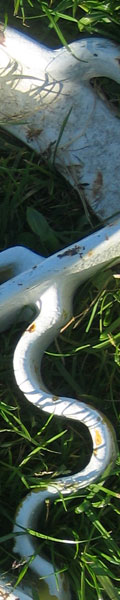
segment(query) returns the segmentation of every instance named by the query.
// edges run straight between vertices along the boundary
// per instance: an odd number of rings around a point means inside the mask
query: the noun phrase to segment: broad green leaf
[[[42,214],[42,213],[31,207],[27,207],[27,221],[31,229],[36,235],[40,237],[40,240],[43,246],[44,247],[51,252],[52,251],[56,251],[59,246],[59,243],[57,237],[55,233],[48,223],[46,219]]]

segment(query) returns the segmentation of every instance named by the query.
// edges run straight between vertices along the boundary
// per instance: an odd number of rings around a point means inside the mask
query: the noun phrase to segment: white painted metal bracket
[[[58,169],[83,197],[102,221],[109,219],[120,212],[120,122],[105,101],[96,95],[90,84],[90,78],[101,76],[111,78],[120,84],[120,46],[110,40],[93,36],[87,37],[58,50],[51,50],[32,40],[11,28],[7,27],[5,31],[0,33],[0,121],[7,130],[18,137],[37,152],[52,160]]]
[[[14,371],[16,380],[19,387],[29,401],[46,412],[80,421],[88,427],[91,436],[93,449],[89,463],[83,470],[76,474],[55,480],[53,485],[49,486],[42,492],[28,494],[18,509],[14,529],[16,537],[15,552],[28,559],[31,555],[36,555],[30,566],[37,577],[44,577],[44,588],[41,593],[42,600],[49,600],[53,598],[60,600],[70,600],[71,596],[68,581],[64,574],[57,574],[57,584],[54,566],[44,558],[38,555],[34,538],[27,533],[28,529],[37,530],[37,521],[44,502],[46,498],[54,499],[61,492],[68,495],[88,485],[97,479],[106,476],[106,469],[112,467],[116,457],[116,437],[112,426],[103,414],[87,404],[77,401],[72,398],[57,397],[47,390],[42,379],[40,368],[42,357],[45,350],[54,337],[59,333],[60,329],[71,317],[73,296],[78,286],[104,266],[114,259],[118,262],[120,258],[120,220],[76,243],[46,259],[22,247],[8,249],[0,254],[0,270],[3,282],[0,287],[0,325],[1,331],[8,327],[19,317],[24,320],[24,308],[31,320],[30,312],[34,308],[36,312],[35,318],[22,336],[17,345],[14,355]],[[29,600],[32,596],[31,588],[24,590],[20,587],[8,595],[9,600]],[[3,590],[3,599],[6,589],[0,579],[0,584]]]

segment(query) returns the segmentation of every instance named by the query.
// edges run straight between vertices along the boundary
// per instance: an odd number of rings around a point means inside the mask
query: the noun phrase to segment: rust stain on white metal
[[[33,333],[36,329],[36,324],[34,321],[27,329],[27,330],[29,333]]]
[[[96,446],[99,446],[102,442],[103,441],[102,438],[100,431],[96,429],[95,432],[95,440]]]
[[[88,255],[89,257],[93,255],[94,250],[92,248],[90,251],[89,249]]]

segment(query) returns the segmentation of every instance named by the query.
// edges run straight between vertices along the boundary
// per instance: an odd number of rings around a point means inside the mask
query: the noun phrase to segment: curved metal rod
[[[111,469],[116,457],[116,437],[112,426],[105,416],[87,404],[77,401],[72,398],[57,397],[49,392],[45,387],[40,370],[40,366],[43,354],[52,339],[58,334],[61,327],[65,324],[72,314],[72,302],[75,291],[79,285],[115,257],[119,261],[120,251],[120,222],[111,225],[58,253],[38,264],[34,264],[32,268],[11,280],[1,286],[3,301],[1,308],[3,317],[6,309],[6,302],[9,302],[8,320],[11,316],[11,307],[17,311],[23,304],[26,294],[28,295],[28,304],[31,297],[38,311],[38,315],[22,336],[17,345],[14,355],[14,371],[17,384],[28,400],[38,407],[47,412],[73,419],[85,424],[88,428],[92,439],[92,453],[89,463],[83,470],[76,474],[58,479],[44,491],[28,494],[18,509],[14,528],[14,532],[20,534],[16,538],[15,551],[27,558],[35,554],[35,557],[30,566],[36,574],[43,577],[47,588],[47,600],[53,595],[60,600],[69,600],[71,596],[67,579],[58,574],[58,590],[56,583],[55,571],[52,564],[38,555],[33,535],[29,535],[28,530],[37,531],[37,520],[46,498],[53,499],[61,494],[71,494],[88,485],[100,477],[105,477],[107,468]],[[64,584],[68,586],[64,594]]]
[[[18,509],[14,528],[14,532],[20,534],[16,538],[15,551],[28,558],[35,553],[35,557],[30,566],[37,575],[44,577],[44,584],[47,588],[47,600],[51,599],[51,595],[60,600],[70,600],[70,594],[69,585],[64,574],[57,574],[58,588],[56,581],[55,569],[51,563],[38,556],[33,534],[30,536],[27,530],[37,530],[37,519],[46,498],[53,498],[61,494],[71,494],[88,485],[100,477],[105,477],[107,467],[110,469],[116,457],[116,437],[112,426],[105,416],[87,404],[77,401],[72,398],[65,398],[57,397],[46,390],[40,371],[40,366],[43,354],[52,339],[58,334],[61,327],[68,321],[72,314],[72,300],[77,287],[111,260],[119,261],[120,251],[120,220],[59,252],[46,260],[25,248],[12,248],[0,254],[0,272],[4,282],[0,287],[0,307],[1,331],[20,316],[24,319],[24,307],[28,310],[31,306],[35,308],[37,316],[22,336],[17,345],[14,355],[14,371],[17,384],[28,400],[38,407],[47,412],[77,420],[84,424],[88,427],[92,441],[92,454],[89,462],[85,469],[74,475],[57,479],[54,484],[47,487],[46,491],[28,494]],[[19,595],[21,600],[24,592],[20,587]],[[42,600],[46,597],[46,588],[42,592]],[[65,592],[63,585],[67,586]]]

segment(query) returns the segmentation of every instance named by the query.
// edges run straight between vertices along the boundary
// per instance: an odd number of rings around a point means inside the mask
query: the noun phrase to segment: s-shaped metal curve
[[[44,351],[62,327],[72,315],[72,302],[74,293],[78,286],[110,261],[114,259],[119,260],[120,252],[120,220],[95,233],[47,259],[40,257],[23,248],[9,250],[1,253],[0,262],[7,269],[16,270],[16,275],[1,285],[1,328],[5,328],[5,315],[8,324],[12,322],[18,314],[21,307],[25,305],[25,301],[27,297],[27,305],[33,303],[37,311],[37,316],[24,333],[17,345],[14,355],[14,371],[17,384],[28,400],[37,407],[49,413],[73,419],[85,424],[88,428],[92,439],[92,453],[89,463],[83,470],[76,474],[58,479],[44,491],[28,494],[18,509],[14,528],[14,532],[22,535],[16,536],[15,551],[27,558],[36,554],[30,566],[38,576],[43,575],[47,586],[47,599],[52,598],[63,600],[70,600],[71,596],[69,586],[66,579],[67,591],[64,592],[64,576],[58,575],[58,589],[56,583],[55,572],[52,564],[37,554],[34,544],[34,539],[26,530],[35,530],[37,519],[46,498],[53,498],[62,494],[71,494],[88,485],[100,477],[104,477],[108,464],[111,469],[116,457],[116,437],[113,427],[103,414],[87,404],[70,398],[64,398],[53,396],[45,387],[40,370],[40,365]],[[42,599],[46,598],[42,593]],[[21,263],[19,256],[21,252]],[[25,260],[27,266],[25,271]]]

